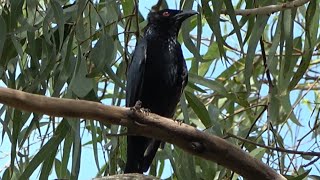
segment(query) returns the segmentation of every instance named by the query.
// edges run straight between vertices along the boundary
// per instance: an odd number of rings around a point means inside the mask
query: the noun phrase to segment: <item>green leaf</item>
[[[315,156],[306,155],[302,155],[301,157],[306,160],[311,161],[314,157]]]
[[[197,48],[193,43],[191,39],[189,34],[190,32],[193,28],[190,24],[184,23],[181,29],[181,33],[183,38],[183,41],[188,50],[193,54],[195,58],[192,62],[192,66],[191,67],[190,72],[192,72],[196,74],[198,73],[198,63],[202,61],[203,61],[198,49]]]
[[[10,29],[15,29],[17,26],[20,19],[18,18],[20,18],[22,14],[23,16],[22,11],[22,9],[24,2],[23,0],[10,0],[10,5],[11,9],[10,14]]]
[[[46,158],[46,160],[45,158],[43,165],[42,163],[41,171],[39,179],[49,179],[49,176],[51,172],[55,158],[56,154],[57,148],[56,151],[54,151],[49,154],[48,153]]]
[[[63,43],[64,33],[64,25],[65,23],[63,10],[61,6],[58,2],[57,0],[51,0],[50,2],[53,9],[55,19],[58,27],[59,35],[59,49],[60,49]]]
[[[194,94],[189,92],[185,92],[186,98],[187,99],[189,104],[193,110],[197,115],[205,127],[210,127],[212,125],[211,122],[210,117],[207,110],[205,106]]]
[[[89,55],[90,60],[94,63],[96,69],[97,68],[101,73],[107,67],[105,66],[110,66],[113,59],[114,59],[115,55],[115,51],[114,40],[109,35],[105,34],[103,35],[102,35],[90,53],[90,57]]]
[[[226,52],[225,51],[224,47],[225,41],[222,36],[221,32],[220,21],[220,13],[223,4],[222,1],[215,1],[213,4],[212,2],[214,11],[212,11],[208,3],[210,2],[207,0],[202,0],[201,3],[203,7],[202,6],[203,13],[211,30],[212,30],[214,35],[216,36],[216,40],[218,43],[219,50],[220,54],[220,56],[225,58],[227,60]]]
[[[33,114],[33,117],[30,124],[25,128],[20,131],[19,140],[19,145],[21,148],[24,144],[26,140],[27,141],[31,134],[33,134],[35,130],[39,129],[40,127],[44,127],[48,125],[48,122],[39,122],[39,119],[43,117],[41,115]]]
[[[122,88],[123,89],[125,89],[125,85],[121,80],[114,72],[111,67],[106,67],[106,72],[109,76],[114,82],[116,84]]]
[[[211,43],[206,54],[203,57],[204,60],[211,60],[216,59],[220,57],[220,51],[219,53],[218,43],[216,42],[212,42],[214,43]]]
[[[288,180],[302,180],[306,178],[308,176],[312,169],[310,167],[310,169],[304,172],[304,170],[301,174],[300,172],[298,176],[288,178]]]
[[[320,11],[319,5],[319,1],[315,0],[314,1],[310,1],[306,14],[306,25],[305,29],[306,29],[305,39],[304,48],[304,52],[302,56],[302,59],[299,66],[290,83],[288,89],[291,90],[296,86],[306,72],[310,64],[310,63],[314,48],[319,41],[317,38],[318,31],[319,27]]]
[[[223,128],[222,128],[219,120],[220,110],[215,106],[211,104],[209,104],[208,109],[208,111],[210,118],[212,126],[210,129],[210,133],[212,133],[218,136],[223,136]]]
[[[296,65],[296,63],[298,59],[292,56],[293,52],[293,47],[294,19],[296,15],[296,11],[292,10],[287,10],[285,11],[284,12],[284,19],[285,47],[285,55],[284,62],[280,64],[282,64],[279,74],[279,76],[283,76],[283,81],[279,81],[279,88],[280,92],[285,91],[287,88],[290,82],[291,77],[294,75],[294,69]]]
[[[81,55],[77,57],[80,59],[78,59],[76,67],[76,70],[72,79],[70,83],[70,87],[71,89],[78,97],[82,98],[84,97],[92,90],[93,86],[93,79],[88,78],[86,77],[88,73],[87,70],[87,64],[85,60],[81,58]]]
[[[97,143],[98,145],[97,136],[96,138],[97,132],[96,128],[97,128],[94,123],[94,121],[90,120],[90,124],[91,128],[90,128],[92,132],[91,134],[92,138],[92,143],[94,156],[95,162],[97,169],[100,169],[99,165],[98,150]]]
[[[189,81],[193,83],[199,84],[203,86],[207,87],[219,93],[220,93],[225,96],[228,96],[227,91],[222,84],[221,84],[216,81],[210,80],[200,76],[195,75],[191,73],[189,75]]]
[[[271,91],[269,99],[269,110],[268,108],[269,114],[270,114],[269,119],[272,123],[279,124],[280,118],[279,114],[280,110],[280,99],[278,90],[276,86],[272,88]]]
[[[28,165],[22,174],[19,179],[27,179],[32,175],[42,162],[46,160],[48,156],[48,154],[50,154],[57,151],[57,149],[60,144],[70,130],[70,127],[65,119],[59,125],[56,130],[53,137],[46,143],[34,157]]]
[[[12,133],[12,140],[14,141],[11,141],[11,154],[10,159],[11,157],[10,163],[10,167],[13,168],[14,166],[14,161],[16,157],[17,153],[16,151],[17,145],[17,143],[21,129],[21,128],[23,125],[22,119],[22,115],[21,111],[13,109],[15,110],[12,111],[13,115],[12,119],[14,119],[16,120],[14,124],[13,122]]]
[[[189,87],[193,89],[202,93],[206,93],[206,91],[193,83],[189,82],[186,88],[188,89]],[[188,91],[193,91],[191,89]]]
[[[268,67],[272,75],[273,74],[277,74],[278,72],[278,71],[277,67],[279,62],[277,56],[276,58],[276,53],[280,42],[282,31],[282,21],[279,20],[277,24],[275,32],[272,40],[272,44],[270,48],[269,49],[266,61]],[[282,16],[283,16],[283,12],[281,12],[279,16],[279,19],[283,19]]]
[[[23,49],[20,43],[17,39],[16,37],[15,39],[14,35],[12,38],[11,36],[11,39],[16,50],[17,53],[18,51],[19,56],[23,57],[24,56]]]
[[[254,150],[250,152],[250,155],[256,158],[257,159],[262,159],[262,158],[264,155],[266,151],[266,149],[264,148],[258,148],[254,149]]]
[[[253,28],[256,31],[253,31],[250,37],[248,48],[247,55],[245,63],[245,72],[244,70],[245,83],[247,90],[248,94],[251,90],[251,88],[250,79],[253,73],[253,60],[255,56],[255,53],[257,45],[262,35],[266,25],[269,18],[269,15],[258,15],[256,19],[256,21]]]
[[[34,77],[33,81],[26,87],[26,91],[31,92],[32,92],[36,91],[39,87],[40,83],[41,83],[46,80],[52,71],[57,62],[57,58],[59,58],[57,55],[55,50],[54,47],[44,41],[42,45],[44,49],[42,60],[40,68],[40,73],[38,69],[34,69],[34,73],[38,75],[39,76]]]
[[[286,116],[290,117],[290,120],[294,123],[299,126],[303,126],[302,125],[299,121],[295,115],[295,114],[292,109],[293,109],[293,108],[290,102],[290,98],[288,94],[282,96],[281,97],[280,101],[284,111],[286,114]],[[285,120],[287,120],[286,118]]]
[[[2,136],[1,138],[3,142],[5,135],[7,135],[9,139],[10,142],[12,142],[12,138],[11,131],[9,126],[5,120],[2,120],[2,118],[0,118],[0,124],[1,124],[3,129],[2,130]],[[4,115],[3,114],[6,116],[8,112],[7,110],[5,114],[4,113],[5,109],[8,107],[5,105],[3,105],[0,109],[0,116]]]
[[[188,109],[188,106],[187,106],[185,93],[183,93],[180,99],[180,103],[182,114],[183,112],[183,122],[187,124],[190,124]]]
[[[71,174],[71,180],[75,180],[78,179],[80,167],[81,153],[82,149],[81,146],[80,127],[80,119],[73,118],[73,119],[68,120],[68,122],[71,126],[72,134],[71,132],[72,139],[73,137],[72,155]]]
[[[7,28],[6,23],[1,15],[0,16],[0,58],[1,60],[4,44],[6,40],[7,30]]]
[[[172,167],[173,165],[174,167],[174,172],[176,173],[177,179],[200,179],[196,177],[198,176],[197,175],[195,171],[196,170],[195,165],[194,158],[185,152],[181,150],[178,148],[174,148],[173,152],[172,153],[173,159],[170,159]]]
[[[53,97],[57,97],[60,93],[61,90],[65,84],[69,79],[72,75],[75,70],[76,58],[75,58],[72,50],[74,34],[74,30],[73,32],[72,30],[69,36],[68,41],[67,43],[63,45],[62,50],[62,58],[59,69],[61,70],[57,79],[53,85],[53,91],[52,95]]]
[[[120,83],[118,82],[119,83],[115,83],[114,87],[113,92],[112,104],[118,106],[120,106],[122,97],[123,97],[125,89],[124,89],[117,85]],[[121,79],[125,79],[126,71],[126,64],[123,60],[119,65],[116,72],[116,77],[119,77],[119,79],[117,80],[121,81]],[[121,84],[123,84],[122,81]],[[117,101],[118,99],[118,103]]]
[[[224,0],[224,4],[226,5],[227,14],[228,12],[231,21],[233,25],[233,32],[235,32],[240,46],[242,53],[243,51],[243,45],[242,38],[240,30],[240,27],[237,21],[236,16],[232,3],[232,1],[228,0]]]
[[[63,169],[65,168],[66,167],[63,167],[62,163],[59,159],[55,158],[54,162],[56,174],[57,174],[58,179],[69,179],[70,177],[70,171],[69,173],[68,169],[67,169]],[[64,170],[66,172],[65,174],[61,174],[62,171],[60,170]]]
[[[19,177],[21,173],[20,173],[19,169],[16,169],[18,168],[14,166],[13,169],[10,167],[6,168],[3,174],[2,178],[3,180],[7,180],[18,179],[18,177]]]
[[[72,137],[70,136],[66,136],[65,140],[64,140],[62,156],[61,163],[58,162],[60,165],[58,169],[56,165],[56,169],[57,177],[61,179],[64,178],[70,178],[70,173],[68,169],[68,164],[70,156],[70,154],[72,147]],[[55,162],[56,164],[56,161]]]

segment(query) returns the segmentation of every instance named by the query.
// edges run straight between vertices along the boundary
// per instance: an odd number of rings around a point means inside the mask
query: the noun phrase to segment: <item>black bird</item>
[[[138,42],[133,55],[131,63],[128,68],[127,74],[126,103],[126,107],[133,107],[139,99],[142,103],[142,107],[147,108],[152,112],[168,118],[172,118],[184,87],[186,86],[188,77],[186,63],[182,53],[181,46],[177,39],[178,33],[180,29],[182,22],[190,16],[197,14],[197,11],[186,11],[166,9],[155,12],[150,12],[148,16],[148,23],[145,30],[143,38]],[[147,171],[162,141],[140,136],[127,136],[127,161],[124,173],[142,173]]]

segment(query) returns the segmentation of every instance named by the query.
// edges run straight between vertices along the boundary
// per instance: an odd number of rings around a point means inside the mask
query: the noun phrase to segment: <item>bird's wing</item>
[[[126,98],[126,106],[129,107],[133,107],[138,100],[139,100],[142,90],[144,72],[145,72],[146,55],[147,47],[147,41],[143,38],[137,45],[134,52],[131,63],[130,63],[127,74]]]
[[[142,91],[143,83],[145,68],[147,52],[147,41],[143,37],[137,45],[133,54],[131,62],[128,68],[127,75],[126,98],[126,106],[131,107],[135,106],[136,101],[140,100]],[[127,136],[127,161],[125,169],[125,173],[143,173],[144,155],[145,151],[149,144],[150,140],[149,138],[138,136]],[[128,133],[130,130],[128,127]]]

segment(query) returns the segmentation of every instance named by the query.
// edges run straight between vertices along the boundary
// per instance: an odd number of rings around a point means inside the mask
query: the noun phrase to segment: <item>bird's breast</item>
[[[186,70],[184,59],[182,55],[180,45],[175,47],[167,44],[156,43],[158,44],[147,45],[153,47],[147,49],[147,54],[145,70],[144,77],[143,93],[142,103],[146,105],[153,112],[169,117],[173,115],[176,106],[180,98],[181,91],[184,88],[183,83],[185,77],[183,74],[185,68]],[[169,114],[162,114],[167,113]]]
[[[170,44],[172,43],[166,43],[162,44],[160,43],[156,45],[158,46],[151,46],[157,48],[148,49],[147,53],[146,70],[146,75],[151,78],[151,80],[155,81],[159,84],[163,84],[170,87],[173,86],[177,86],[177,84],[181,82],[182,79],[181,74],[185,64],[183,63],[184,59],[181,53],[179,53],[180,47],[175,47],[177,46]]]

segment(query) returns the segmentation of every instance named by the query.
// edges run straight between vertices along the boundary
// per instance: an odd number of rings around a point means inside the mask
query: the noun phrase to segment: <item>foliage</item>
[[[178,4],[181,9],[196,9],[201,14],[192,18],[183,25],[179,38],[184,47],[184,51],[189,69],[189,83],[181,100],[175,117],[202,130],[225,138],[247,151],[253,156],[263,161],[282,174],[301,179],[306,177],[319,178],[319,167],[315,163],[320,157],[305,155],[300,151],[307,152],[320,151],[317,141],[319,130],[319,41],[320,0],[315,0],[295,8],[284,9],[274,13],[242,15],[236,9],[248,9],[283,3],[283,1],[222,0],[216,1],[202,0],[197,2],[180,0]],[[0,68],[1,86],[17,89],[32,93],[55,97],[90,100],[123,107],[125,94],[125,78],[126,66],[136,41],[142,34],[146,21],[142,15],[143,8],[135,12],[135,1],[106,1],[102,0],[90,1],[80,0],[72,3],[68,0],[11,0],[0,2]],[[96,168],[97,176],[122,173],[125,161],[125,136],[112,136],[112,134],[124,133],[126,128],[113,125],[105,127],[93,120],[83,119],[72,121],[67,118],[59,118],[28,112],[23,112],[7,106],[1,106],[2,142],[9,141],[11,145],[9,155],[11,160],[8,167],[0,167],[1,179],[29,178],[32,174],[41,179],[48,179],[49,174],[59,178],[78,179],[81,166],[86,163],[80,158],[87,155],[82,153],[86,148],[90,148]],[[177,148],[167,145],[157,155],[156,160],[149,173],[160,177],[168,166],[172,168],[173,174],[169,173],[168,179],[208,179],[237,178],[230,171],[211,162],[191,156]],[[250,141],[245,142],[236,137],[241,137]],[[289,154],[283,149],[294,150]]]

